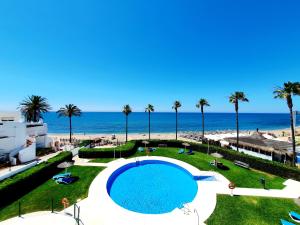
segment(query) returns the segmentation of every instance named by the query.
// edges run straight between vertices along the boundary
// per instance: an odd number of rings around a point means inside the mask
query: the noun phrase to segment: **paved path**
[[[117,159],[113,161],[106,163],[100,163],[88,162],[92,159],[84,159],[78,157],[78,156],[74,156],[76,157],[73,157],[74,162],[75,161],[74,165],[81,166],[86,166],[103,167],[108,167],[112,165],[116,164],[127,159],[121,158]]]
[[[46,211],[41,211],[43,212],[38,212],[27,214],[21,217],[15,217],[13,218],[0,223],[2,225],[52,225],[75,225],[77,224],[75,220],[72,216],[67,215],[64,213],[53,213]]]

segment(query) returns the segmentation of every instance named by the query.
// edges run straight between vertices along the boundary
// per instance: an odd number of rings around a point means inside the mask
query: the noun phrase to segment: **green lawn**
[[[98,158],[96,159],[90,160],[89,162],[104,163],[108,163],[116,159],[112,158]]]
[[[88,194],[88,190],[90,185],[93,180],[103,168],[95,167],[87,167],[73,166],[67,171],[72,173],[73,176],[78,176],[79,180],[72,184],[68,185],[61,185],[57,184],[51,179],[46,182],[24,196],[17,201],[11,204],[4,208],[0,209],[0,221],[13,217],[18,215],[18,202],[20,201],[23,214],[36,211],[51,210],[51,198],[55,199],[54,200],[54,206],[55,210],[61,210],[62,208],[61,199],[65,197],[69,199],[70,205],[74,204],[78,199],[86,198]]]
[[[231,169],[227,171],[221,170],[209,164],[214,158],[211,156],[203,153],[195,152],[195,155],[178,154],[178,148],[159,148],[154,152],[150,154],[153,156],[162,156],[174,158],[188,163],[196,167],[201,170],[207,170],[214,171],[218,172],[222,174],[228,179],[233,182],[239,187],[258,188],[263,188],[259,181],[261,177],[265,178],[267,183],[267,188],[274,189],[281,189],[285,186],[282,184],[285,180],[283,178],[262,172],[254,170],[249,170],[236,166],[230,161],[222,159],[218,160]],[[90,162],[108,162],[114,159],[95,159]],[[147,155],[143,152],[144,153],[137,152],[133,157],[142,156]]]
[[[275,225],[280,224],[280,219],[284,219],[292,222],[289,217],[288,212],[291,211],[295,211],[300,213],[300,207],[295,204],[293,200],[285,199],[281,199],[261,197],[244,197],[239,196],[231,197],[232,196],[219,195],[217,199],[217,205],[215,210],[211,217],[206,221],[207,225],[216,225],[220,224],[225,225]]]

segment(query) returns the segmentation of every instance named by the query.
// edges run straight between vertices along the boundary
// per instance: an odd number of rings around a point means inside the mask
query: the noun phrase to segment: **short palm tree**
[[[69,119],[69,130],[70,134],[69,139],[70,143],[72,143],[72,117],[75,116],[81,116],[82,112],[77,106],[72,104],[68,104],[58,110],[57,113],[59,117],[68,117]]]
[[[277,98],[286,100],[289,109],[290,115],[290,123],[292,136],[293,156],[292,165],[295,166],[296,152],[296,147],[295,132],[294,127],[293,108],[293,101],[292,96],[295,95],[300,95],[300,83],[298,82],[286,82],[288,83],[284,83],[283,87],[277,87],[274,91],[274,97]]]
[[[235,106],[236,118],[236,122],[237,138],[237,151],[239,151],[239,101],[244,102],[249,102],[249,100],[248,100],[243,92],[234,92],[229,98],[229,102],[234,104]]]
[[[175,110],[176,114],[176,139],[177,141],[178,126],[178,109],[182,106],[180,102],[176,100],[173,104],[172,108]]]
[[[202,141],[203,143],[205,132],[205,128],[204,121],[205,123],[204,116],[204,107],[206,106],[210,106],[207,100],[202,98],[203,99],[200,99],[198,103],[197,102],[196,107],[201,109],[202,119]]]
[[[25,116],[27,122],[39,122],[39,120],[43,118],[42,114],[47,112],[51,110],[51,108],[46,98],[40,96],[32,95],[33,96],[29,96],[20,103],[19,107],[21,111]]]
[[[128,140],[128,116],[132,111],[132,110],[131,108],[128,104],[124,106],[122,112],[125,114],[126,118],[126,143]]]
[[[149,134],[149,141],[150,139],[150,131],[151,133],[150,124],[150,116],[151,112],[154,112],[154,106],[150,104],[147,104],[149,105],[145,108],[145,112],[148,112],[148,120]]]

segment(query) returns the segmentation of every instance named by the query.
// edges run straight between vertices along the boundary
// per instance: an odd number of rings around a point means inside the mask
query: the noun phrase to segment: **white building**
[[[47,135],[48,128],[46,124],[42,122],[34,123],[29,123],[25,122],[24,118],[20,112],[0,112],[0,160],[10,160],[14,164],[18,161],[22,163],[28,162],[36,159],[36,147],[40,148],[49,147],[51,146],[51,139]]]

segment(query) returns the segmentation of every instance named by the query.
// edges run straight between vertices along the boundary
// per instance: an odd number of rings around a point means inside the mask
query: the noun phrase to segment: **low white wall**
[[[272,160],[272,156],[268,156],[263,154],[258,154],[260,153],[250,151],[242,148],[239,148],[239,152],[242,152],[248,155],[249,155],[260,158],[267,160],[273,161]],[[233,146],[230,147],[234,150],[237,150],[237,148]]]
[[[27,127],[26,131],[28,136],[36,136],[43,135],[47,134],[48,130],[47,124],[43,123],[45,124],[38,124],[42,126]],[[30,125],[30,123],[26,124],[29,125]],[[34,124],[35,123],[31,124],[34,125]]]
[[[10,177],[26,170],[30,168],[35,166],[37,163],[37,161],[30,163],[21,167],[17,167],[19,168],[17,169],[12,168],[12,170],[7,172],[8,173],[5,173],[1,175],[0,176],[0,181]]]
[[[36,143],[32,143],[31,145],[26,148],[21,150],[22,151],[19,151],[18,157],[21,163],[25,163],[36,159]]]

